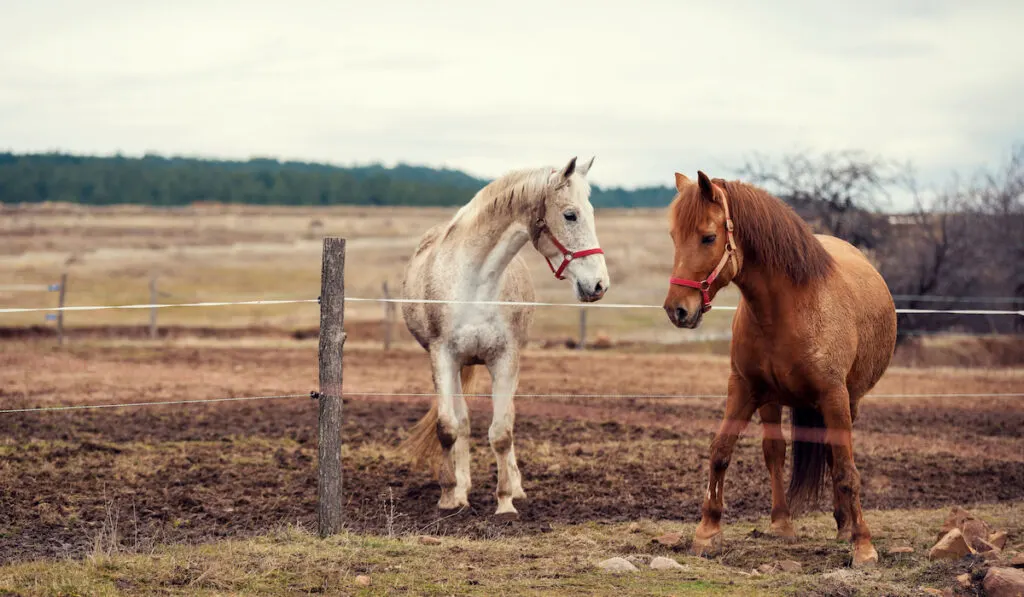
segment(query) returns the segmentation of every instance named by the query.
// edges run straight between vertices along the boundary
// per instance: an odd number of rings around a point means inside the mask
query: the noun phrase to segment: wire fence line
[[[318,299],[292,299],[175,303],[158,303],[111,305],[97,305],[54,307],[0,308],[0,314],[85,311],[209,307],[247,305],[277,305],[311,303],[319,303]],[[562,303],[531,301],[527,302],[430,299],[413,299],[366,297],[344,297],[345,302],[407,303],[428,304],[465,304],[499,306],[532,307],[592,308],[615,309],[663,309],[662,305],[596,302],[592,303]],[[903,314],[991,315],[1024,316],[1024,310],[947,309],[896,308],[896,313]],[[713,308],[724,311],[736,311],[737,305],[717,305]]]
[[[255,396],[184,400],[143,402],[108,404],[97,404],[65,405],[41,407],[31,407],[0,410],[0,414],[60,411],[83,410],[131,407],[139,407],[165,405],[181,405],[207,403],[250,401],[304,397],[310,397],[309,393],[302,394],[291,394],[268,396]]]
[[[87,404],[29,407],[0,410],[0,414],[65,411],[141,407],[168,405],[182,405],[301,398],[316,398],[317,392],[309,393],[203,399],[142,402],[103,404]],[[727,394],[602,394],[580,393],[516,393],[515,398],[542,398],[546,399],[585,398],[610,399],[725,399]],[[885,399],[904,398],[1024,398],[1024,392],[989,393],[890,393],[868,394],[864,398],[881,398]],[[435,397],[437,392],[391,392],[369,391],[342,391],[343,397]],[[469,398],[490,398],[491,394],[474,393],[460,395]]]

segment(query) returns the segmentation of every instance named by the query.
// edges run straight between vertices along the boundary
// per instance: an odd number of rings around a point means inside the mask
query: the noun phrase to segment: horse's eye
[[[573,222],[577,220],[577,215],[574,211],[564,212],[564,218],[568,221]]]
[[[708,235],[704,235],[702,238],[702,243],[706,245],[710,245],[714,243],[716,239],[716,235],[714,234],[710,234]]]

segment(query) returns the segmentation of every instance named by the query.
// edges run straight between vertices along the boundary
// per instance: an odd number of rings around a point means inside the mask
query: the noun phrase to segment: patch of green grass
[[[591,523],[557,527],[551,533],[496,540],[474,540],[458,537],[442,537],[440,545],[422,545],[415,536],[388,538],[347,533],[321,540],[302,528],[286,527],[262,537],[194,546],[164,546],[145,554],[100,554],[78,561],[39,561],[0,568],[0,589],[23,595],[118,595],[125,594],[216,595],[228,594],[285,595],[308,593],[367,595],[535,595],[795,595],[818,594],[851,595],[916,595],[922,587],[951,588],[966,562],[929,562],[927,552],[946,514],[946,509],[865,513],[875,535],[881,561],[875,570],[852,570],[847,566],[849,545],[835,542],[832,516],[822,512],[796,521],[801,539],[789,544],[754,532],[768,522],[726,524],[726,551],[716,559],[697,558],[652,543],[651,538],[666,531],[681,531],[686,538],[692,535],[694,524],[668,521],[641,521],[627,525]],[[972,511],[994,527],[1010,531],[1011,543],[1024,532],[1024,504],[980,506]],[[804,564],[800,572],[751,576],[752,567],[782,559],[793,559]],[[619,555],[640,563],[640,571],[615,575],[598,569],[596,563]],[[659,554],[682,562],[684,570],[653,571],[643,564]],[[897,543],[914,546],[913,554],[893,555],[886,550]],[[370,586],[361,586],[356,579],[364,575],[370,577]]]

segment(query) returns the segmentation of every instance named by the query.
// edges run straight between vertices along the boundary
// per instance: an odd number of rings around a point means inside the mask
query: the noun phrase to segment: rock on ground
[[[929,560],[946,559],[956,560],[973,552],[963,535],[959,529],[954,528],[946,533],[934,547],[929,552]]]
[[[441,539],[436,537],[430,536],[420,536],[418,540],[420,544],[427,545],[439,545],[442,543]]]
[[[635,572],[639,570],[631,563],[627,560],[621,557],[614,557],[603,561],[598,564],[598,567],[606,571],[618,573],[627,572]]]
[[[685,567],[680,564],[675,560],[670,558],[660,556],[654,558],[650,563],[650,568],[656,570],[664,570],[685,569]]]
[[[983,581],[983,587],[988,597],[1019,597],[1024,595],[1024,570],[1009,568],[995,568],[990,568]]]
[[[360,586],[369,586],[371,583],[371,577],[363,575],[360,575],[355,578],[355,583]]]

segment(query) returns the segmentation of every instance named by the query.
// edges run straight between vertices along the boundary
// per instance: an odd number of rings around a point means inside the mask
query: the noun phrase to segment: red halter
[[[555,237],[545,225],[542,231],[547,233],[555,247],[563,254],[563,261],[556,270],[551,261],[545,256],[547,263],[557,279],[564,280],[563,272],[568,266],[570,262],[576,259],[591,255],[602,254],[605,252],[600,248],[596,248],[578,251],[570,251],[563,246]]]
[[[674,277],[670,277],[670,284],[697,289],[702,293],[702,312],[706,312],[712,309],[709,291],[711,285],[722,271],[727,261],[732,260],[734,273],[738,271],[735,253],[735,243],[733,235],[733,223],[730,217],[726,197],[721,194],[722,206],[726,216],[725,223],[727,234],[727,240],[725,250],[721,259],[712,272],[701,282]]]

